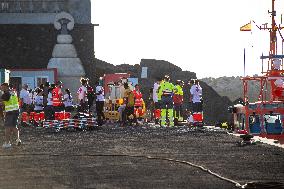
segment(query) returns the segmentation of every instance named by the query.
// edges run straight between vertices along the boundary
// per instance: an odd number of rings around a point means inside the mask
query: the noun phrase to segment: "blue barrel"
[[[261,132],[261,127],[260,122],[255,122],[257,123],[250,124],[249,128],[250,126],[250,133],[253,134],[260,134]]]
[[[276,123],[266,123],[266,126],[265,124],[267,134],[281,134],[283,129],[283,127],[281,123],[277,121],[274,122]]]

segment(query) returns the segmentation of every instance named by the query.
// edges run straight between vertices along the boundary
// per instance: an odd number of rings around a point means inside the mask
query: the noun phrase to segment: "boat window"
[[[271,114],[265,114],[264,116],[264,120],[266,124],[269,123],[281,123],[282,122],[281,119],[281,115],[279,114],[275,114],[269,115]]]
[[[250,115],[249,118],[249,124],[261,123],[260,122],[260,116],[258,115]]]
[[[236,116],[235,125],[235,127],[243,130],[245,127],[245,114],[238,113]]]
[[[267,109],[272,109],[280,107],[280,104],[276,104],[275,103],[271,104],[263,104],[263,107]]]
[[[249,104],[248,107],[250,109],[255,110],[257,106],[256,104]]]

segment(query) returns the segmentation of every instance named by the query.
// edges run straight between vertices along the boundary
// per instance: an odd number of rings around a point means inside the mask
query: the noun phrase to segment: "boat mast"
[[[272,14],[271,15],[271,20],[272,18],[271,22],[270,35],[270,45],[269,60],[270,64],[269,69],[272,70],[273,68],[273,58],[277,53],[277,35],[276,33],[278,28],[277,28],[275,20],[276,13],[275,8],[275,0],[272,0],[272,11],[268,13]]]

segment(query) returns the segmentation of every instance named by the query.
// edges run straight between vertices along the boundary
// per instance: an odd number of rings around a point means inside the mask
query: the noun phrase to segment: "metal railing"
[[[0,13],[56,13],[62,11],[67,11],[66,0],[18,0],[0,0]]]

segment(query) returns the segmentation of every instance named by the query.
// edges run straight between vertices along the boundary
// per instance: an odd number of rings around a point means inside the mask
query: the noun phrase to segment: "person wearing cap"
[[[48,91],[50,87],[50,83],[47,81],[46,81],[43,87],[43,103],[44,107],[47,105]]]
[[[134,99],[135,99],[134,102],[134,114],[136,117],[137,118],[142,118],[143,114],[143,104],[144,102],[142,97],[142,93],[141,93],[139,84],[136,84],[135,87],[134,91],[133,89]],[[138,123],[137,120],[138,119],[135,119],[136,123]]]
[[[63,110],[63,94],[61,89],[62,87],[62,83],[61,81],[57,81],[55,87],[52,91],[52,96],[53,106],[54,112],[59,112]]]
[[[105,118],[103,111],[105,99],[104,93],[104,89],[102,79],[101,77],[97,83],[96,90],[95,88],[96,100],[96,106],[97,116],[98,126],[102,126],[103,124],[103,122]]]
[[[37,89],[37,93],[35,97],[34,104],[34,111],[37,113],[41,113],[39,112],[43,111],[43,90],[39,88]]]
[[[159,123],[160,115],[161,112],[159,103],[160,103],[161,98],[158,94],[159,89],[160,85],[162,82],[162,78],[157,78],[155,84],[154,82],[153,91],[153,95],[154,109],[154,113],[155,123],[157,124]]]
[[[123,99],[123,103],[124,103],[122,107],[121,108],[121,115],[122,119],[121,126],[126,126],[126,123],[129,122],[129,124],[133,124],[132,123],[137,120],[135,120],[134,110],[134,106],[135,102],[134,95],[133,91],[129,88],[129,85],[126,81],[124,84],[125,91],[124,89]]]
[[[63,101],[65,109],[65,112],[72,112],[74,108],[73,105],[73,98],[69,89],[67,87],[65,90],[65,93],[63,97]]]
[[[202,89],[200,85],[199,84],[199,80],[195,80],[194,83],[195,84],[191,86],[190,90],[192,105],[192,111],[193,113],[198,112],[202,112],[203,108],[202,107]]]
[[[45,107],[44,108],[45,119],[48,120],[53,120],[54,118],[54,114],[53,99],[52,92],[55,87],[54,85],[53,87],[53,83],[48,90],[47,93],[47,102]]]
[[[86,86],[87,90],[87,98],[88,110],[90,114],[92,109],[92,108],[95,98],[96,98],[94,89],[93,88],[89,83],[89,79],[87,78],[86,78],[87,84]]]
[[[78,96],[79,103],[80,107],[79,106],[79,111],[83,112],[87,112],[88,110],[88,105],[87,90],[87,80],[85,78],[81,78],[80,83],[81,81],[81,86],[79,88],[77,92]]]
[[[32,98],[31,100],[30,94],[28,90],[28,86],[29,85],[25,84],[22,86],[22,90],[20,92],[20,104],[21,112],[28,112],[28,114],[31,110]]]
[[[176,82],[173,98],[174,107],[174,111],[175,123],[177,124],[178,121],[183,121],[182,109],[183,99],[183,82],[181,80],[177,80]]]
[[[161,112],[161,126],[164,127],[166,126],[166,120],[167,110],[168,112],[168,117],[170,126],[172,127],[174,126],[173,113],[173,101],[172,97],[174,90],[174,86],[170,81],[170,77],[167,75],[165,75],[164,80],[160,85],[159,91],[157,95],[161,97],[161,104],[160,102]]]
[[[11,145],[12,134],[16,135],[16,145],[20,145],[21,141],[19,137],[18,123],[19,115],[19,104],[17,95],[15,91],[10,89],[8,83],[2,83],[1,86],[1,90],[3,91],[3,95],[2,95],[0,100],[2,105],[3,104],[4,104],[5,114],[4,122],[5,134],[5,142],[2,147],[5,148],[9,148],[13,145]]]

